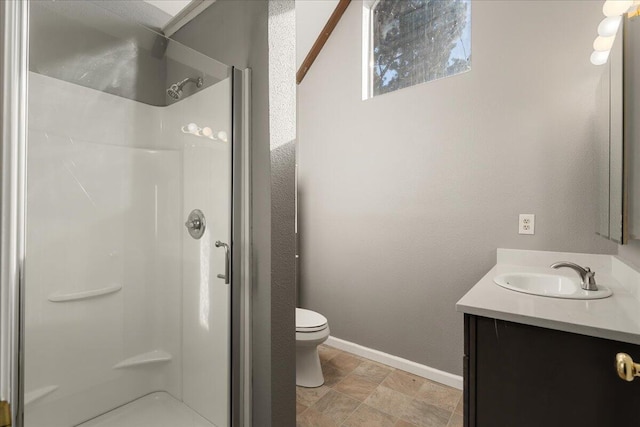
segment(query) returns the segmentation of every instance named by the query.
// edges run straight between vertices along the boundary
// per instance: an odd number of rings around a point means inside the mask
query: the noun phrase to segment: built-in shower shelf
[[[69,293],[64,294],[60,293],[53,294],[49,296],[48,300],[52,302],[65,302],[89,299],[107,295],[115,293],[122,289],[122,285],[118,284],[114,284],[103,288],[92,290]]]
[[[162,350],[156,350],[149,352],[140,354],[130,358],[124,360],[113,367],[115,369],[120,369],[139,366],[143,365],[163,363],[168,362],[172,360],[172,355]]]
[[[56,391],[60,387],[57,385],[50,385],[25,393],[25,406],[29,405],[38,400]]]

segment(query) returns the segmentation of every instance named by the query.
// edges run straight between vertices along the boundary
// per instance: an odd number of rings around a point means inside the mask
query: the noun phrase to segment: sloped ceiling
[[[144,0],[144,2],[148,3],[154,6],[168,14],[172,17],[176,16],[180,12],[192,1],[190,0]]]

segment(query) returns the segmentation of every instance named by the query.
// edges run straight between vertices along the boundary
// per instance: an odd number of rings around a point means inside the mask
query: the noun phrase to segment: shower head
[[[201,88],[203,85],[203,79],[200,77],[196,78],[187,78],[179,82],[172,84],[167,90],[167,95],[175,100],[179,100],[182,95],[183,88],[187,83],[191,82],[195,83],[197,88]]]
[[[181,96],[182,92],[182,91],[178,86],[177,84],[173,84],[168,90],[167,88],[167,94],[172,98],[175,100],[179,100]]]

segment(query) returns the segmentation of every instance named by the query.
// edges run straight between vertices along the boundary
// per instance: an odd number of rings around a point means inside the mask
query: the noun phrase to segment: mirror
[[[624,200],[625,214],[623,220],[623,242],[629,239],[640,239],[640,122],[637,118],[640,111],[640,57],[638,53],[640,48],[640,17],[636,16],[626,19],[624,27],[624,79],[623,83],[624,91],[624,169],[625,173]]]
[[[640,77],[640,57],[637,53],[640,48],[640,18],[636,15],[632,17],[626,17],[613,46],[608,63],[608,72],[604,72],[598,95],[599,100],[608,98],[608,114],[602,114],[608,125],[601,128],[608,129],[608,135],[600,135],[603,142],[599,148],[599,211],[598,234],[620,244],[624,244],[630,239],[640,239],[640,122],[634,119],[640,111]]]
[[[601,142],[598,148],[598,159],[597,164],[599,188],[598,212],[599,214],[597,234],[621,244],[624,242],[623,225],[623,209],[624,205],[623,192],[624,173],[623,126],[623,62],[624,41],[620,31],[616,38],[598,88],[597,101],[602,111],[597,120],[595,127],[600,134],[598,138]]]

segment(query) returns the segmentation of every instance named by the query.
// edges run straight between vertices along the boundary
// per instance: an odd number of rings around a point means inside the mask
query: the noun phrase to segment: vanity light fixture
[[[607,17],[611,17],[620,16],[626,13],[635,2],[632,0],[606,0],[603,6],[603,14]]]
[[[602,65],[606,63],[608,59],[610,51],[606,50],[607,51],[594,51],[591,55],[590,60],[592,64],[597,65]]]
[[[604,18],[598,26],[598,34],[603,37],[615,36],[617,33],[619,27],[622,20],[622,16],[614,16],[612,17],[608,17]]]
[[[598,35],[593,44],[594,51],[591,55],[590,59],[592,64],[597,65],[602,65],[606,63],[608,59],[610,50],[614,43],[616,35],[621,23],[623,15],[628,13],[634,16],[638,14],[638,9],[640,5],[640,0],[606,0],[603,5],[603,13],[605,17],[598,26]]]
[[[614,35],[606,37],[600,36],[599,36],[594,40],[593,47],[594,51],[610,51],[613,45],[615,39],[615,35]]]

